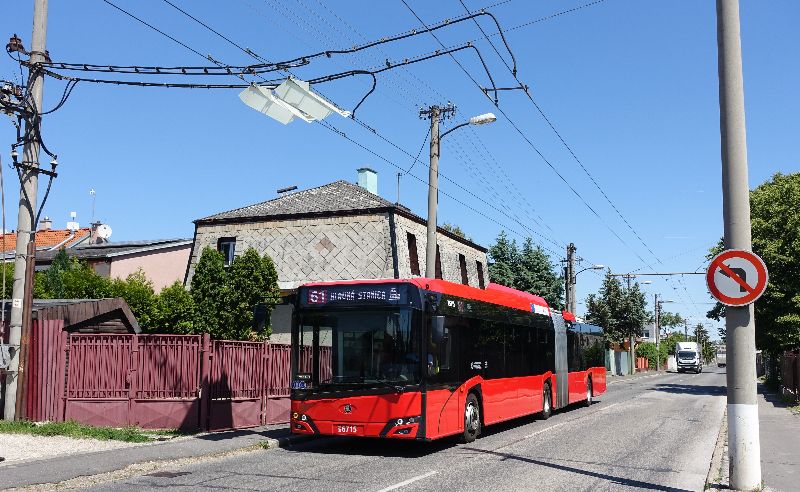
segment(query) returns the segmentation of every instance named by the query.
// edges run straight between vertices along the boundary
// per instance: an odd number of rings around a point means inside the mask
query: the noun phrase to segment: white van
[[[696,374],[702,372],[702,364],[700,350],[698,344],[695,342],[678,342],[676,345],[677,372],[694,371]]]
[[[722,345],[722,346],[717,347],[716,356],[716,361],[718,365],[718,367],[725,367],[726,365],[726,346]]]

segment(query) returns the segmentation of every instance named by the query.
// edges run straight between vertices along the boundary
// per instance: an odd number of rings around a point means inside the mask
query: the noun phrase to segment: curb
[[[724,412],[717,440],[712,457],[705,483],[705,491],[718,490],[729,490],[729,478],[727,444],[728,433],[727,424],[727,407]]]
[[[265,437],[256,442],[226,450],[178,458],[151,460],[146,459],[131,463],[109,471],[87,475],[79,476],[57,482],[23,483],[4,490],[17,491],[26,491],[59,490],[65,488],[80,488],[100,484],[114,482],[174,468],[237,455],[259,451],[270,451],[277,448],[288,448],[294,445],[314,439],[313,435],[289,435],[271,439]]]

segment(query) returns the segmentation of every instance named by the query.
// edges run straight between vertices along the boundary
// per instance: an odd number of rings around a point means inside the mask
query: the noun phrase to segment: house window
[[[459,263],[461,274],[461,283],[465,285],[469,285],[466,262],[465,256],[462,254],[458,254]]]
[[[477,272],[478,278],[479,288],[484,289],[485,287],[484,274],[483,267],[482,263],[480,261],[476,261]]]
[[[419,276],[421,275],[419,263],[417,244],[415,235],[411,233],[407,232],[407,238],[408,250],[411,273],[413,275]]]
[[[232,237],[223,237],[218,240],[217,248],[219,252],[223,255],[224,259],[224,263],[226,267],[230,266],[233,262],[235,256],[235,252],[236,238]]]
[[[441,279],[443,278],[442,273],[442,267],[439,247],[438,243],[436,247],[435,270],[435,278],[437,279]]]

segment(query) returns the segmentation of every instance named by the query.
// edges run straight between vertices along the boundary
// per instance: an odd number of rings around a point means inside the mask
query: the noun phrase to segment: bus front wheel
[[[551,416],[552,412],[552,399],[551,388],[549,382],[544,384],[543,393],[543,409],[540,415],[542,420],[547,420]]]
[[[474,441],[480,433],[481,429],[480,410],[480,406],[477,398],[474,393],[470,393],[466,399],[464,419],[464,431],[461,437],[462,443],[470,443]]]

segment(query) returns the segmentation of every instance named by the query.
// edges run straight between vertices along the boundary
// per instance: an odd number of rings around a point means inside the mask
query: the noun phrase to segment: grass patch
[[[269,449],[270,449],[270,441],[264,440],[263,440],[258,443],[258,445],[259,447],[266,450]]]
[[[95,427],[82,424],[73,421],[65,422],[51,422],[39,424],[27,421],[0,421],[0,433],[26,434],[44,436],[63,436],[77,438],[87,438],[101,440],[111,440],[136,443],[148,442],[152,441],[151,435],[175,436],[181,434],[175,430],[163,430],[144,431],[135,427],[116,428],[108,427]]]

